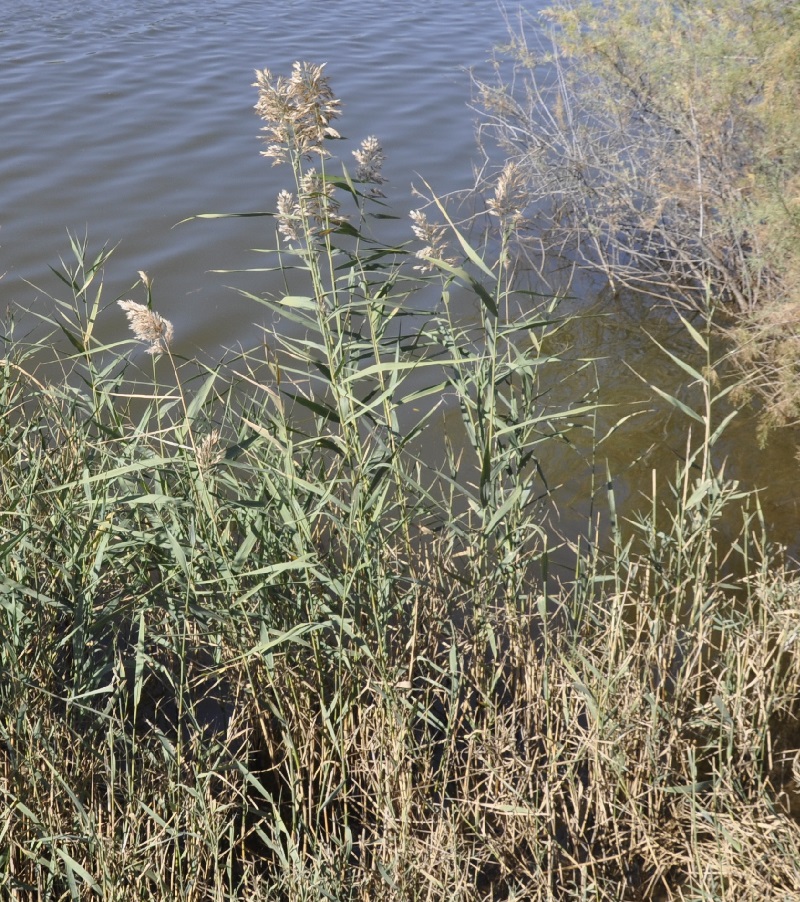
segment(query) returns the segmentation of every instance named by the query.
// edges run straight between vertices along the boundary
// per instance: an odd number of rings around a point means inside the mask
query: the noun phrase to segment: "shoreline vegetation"
[[[483,146],[499,146],[528,201],[530,261],[540,261],[568,249],[572,258],[604,273],[613,290],[628,288],[651,295],[655,306],[683,304],[689,309],[703,308],[710,296],[726,310],[725,331],[732,340],[731,357],[747,377],[747,392],[763,402],[763,438],[771,428],[800,421],[798,384],[800,276],[800,126],[796,112],[800,103],[800,11],[795,3],[778,0],[674,2],[670,0],[559,0],[542,14],[551,27],[546,38],[527,39],[523,13],[506,46],[497,51],[495,80],[474,82]]]
[[[290,74],[256,73],[265,156],[286,168],[288,185],[277,198],[269,263],[286,281],[280,296],[248,296],[272,314],[262,344],[214,367],[180,357],[153,280],[142,271],[132,297],[105,299],[102,273],[113,257],[74,238],[45,340],[5,331],[0,388],[0,890],[13,900],[536,900],[751,900],[800,898],[800,579],[771,545],[755,492],[727,478],[719,443],[736,412],[727,402],[753,382],[748,373],[728,379],[713,350],[727,290],[706,271],[673,311],[697,353],[690,360],[654,343],[692,387],[695,404],[651,386],[686,423],[685,454],[671,473],[653,473],[653,493],[635,516],[620,516],[597,422],[596,390],[556,405],[548,387],[592,372],[592,360],[572,359],[558,338],[573,317],[530,289],[523,264],[532,208],[539,210],[524,156],[509,159],[487,188],[484,212],[464,228],[433,194],[412,215],[409,246],[385,246],[376,234],[390,211],[379,140],[366,137],[347,164],[335,125],[340,107],[322,66],[298,62]],[[559,539],[552,526],[560,495],[541,462],[556,446],[596,472],[583,534]],[[441,418],[444,403],[461,417],[435,461],[420,451],[420,436]],[[594,248],[611,278],[636,281],[630,258],[622,266],[601,241]],[[107,343],[99,337],[113,318],[134,335]],[[593,35],[562,20],[566,48]],[[574,562],[568,574],[552,566],[555,553]]]

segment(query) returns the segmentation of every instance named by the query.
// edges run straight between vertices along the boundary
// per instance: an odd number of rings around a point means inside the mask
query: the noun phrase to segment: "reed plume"
[[[293,243],[299,242],[300,238],[298,230],[300,211],[294,196],[290,191],[284,189],[278,194],[276,206],[277,210],[276,216],[278,231],[288,242]]]
[[[119,300],[118,303],[125,313],[132,331],[137,340],[150,344],[147,353],[153,355],[167,351],[174,335],[174,329],[171,322],[146,306],[131,300]]]
[[[218,429],[213,429],[210,433],[205,436],[195,449],[195,459],[198,470],[202,473],[208,472],[212,467],[223,459],[224,454],[220,445],[220,433]]]
[[[412,230],[417,238],[426,245],[415,252],[415,256],[425,262],[413,268],[421,272],[432,272],[434,267],[429,258],[438,259],[451,264],[456,263],[453,258],[445,256],[447,245],[445,238],[446,228],[442,225],[433,223],[429,221],[424,211],[419,209],[410,211],[410,217],[412,221]]]
[[[377,197],[384,197],[383,193],[377,186],[385,183],[386,179],[382,174],[382,168],[385,158],[381,144],[375,136],[369,136],[361,142],[360,148],[352,152],[358,164],[356,172],[356,180],[365,183],[369,183],[373,186],[369,192],[370,196]]]
[[[291,76],[274,78],[269,69],[257,70],[255,86],[260,94],[254,109],[266,124],[261,129],[268,144],[262,155],[273,158],[273,166],[285,161],[288,154],[310,158],[315,154],[321,156],[329,155],[323,146],[325,138],[339,138],[339,134],[329,123],[339,115],[340,101],[335,97],[323,72],[325,64],[315,65],[305,62],[295,62]]]
[[[525,177],[520,165],[514,161],[509,161],[504,166],[497,180],[494,190],[494,196],[487,200],[488,212],[498,218],[504,231],[514,230],[520,226],[524,219],[524,210],[527,203]]]

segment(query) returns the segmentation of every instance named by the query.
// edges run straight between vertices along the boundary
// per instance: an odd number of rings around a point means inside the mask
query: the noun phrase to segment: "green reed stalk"
[[[79,241],[63,305],[74,355],[44,341],[25,345],[8,332],[0,376],[0,885],[9,898],[205,899],[268,902],[331,899],[454,902],[496,899],[564,900],[793,898],[800,890],[800,833],[794,820],[800,592],[796,577],[766,552],[762,526],[744,489],[725,479],[718,445],[731,418],[729,384],[716,381],[711,328],[684,322],[701,362],[662,348],[693,385],[684,399],[652,386],[655,396],[692,426],[677,474],[653,473],[654,489],[640,518],[614,504],[614,472],[607,473],[610,532],[598,517],[571,574],[548,573],[549,508],[560,492],[545,480],[548,446],[579,452],[574,436],[597,419],[596,389],[558,408],[548,401],[548,386],[586,364],[552,352],[562,324],[556,302],[533,297],[510,262],[517,243],[516,171],[504,169],[489,200],[486,241],[472,244],[445,204],[433,201],[444,226],[417,212],[412,227],[425,246],[415,255],[382,244],[367,231],[376,183],[365,178],[377,141],[364,142],[355,179],[323,159],[324,181],[308,189],[308,156],[321,156],[337,104],[318,67],[299,64],[287,80],[259,74],[271,152],[292,162],[296,196],[278,201],[276,258],[295,294],[254,298],[301,329],[267,334],[267,345],[211,370],[179,357],[170,345],[171,326],[146,303],[124,302],[137,339],[171,361],[142,376],[134,355],[97,337],[117,305],[82,307],[92,259]],[[414,443],[453,407],[462,416],[436,460]],[[744,510],[741,535],[730,540],[719,528],[726,511]],[[599,466],[604,445],[596,443],[587,457]]]

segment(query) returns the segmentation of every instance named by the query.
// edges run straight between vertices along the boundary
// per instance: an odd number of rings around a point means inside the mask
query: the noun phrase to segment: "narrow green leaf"
[[[62,860],[67,868],[67,872],[77,874],[90,889],[98,895],[102,897],[103,893],[101,888],[91,874],[62,848],[56,848],[55,852]],[[80,894],[78,893],[75,898],[80,900]],[[77,885],[74,890],[77,894]]]
[[[340,422],[339,416],[335,410],[322,402],[313,400],[305,397],[299,394],[295,394],[288,391],[283,391],[286,397],[326,419],[336,423]]]
[[[447,222],[469,260],[475,264],[482,272],[490,278],[494,279],[495,275],[466,239],[455,225],[444,206],[436,195],[431,191],[434,201]],[[425,183],[426,187],[430,192],[430,186]]]
[[[707,381],[697,370],[667,349],[652,336],[647,333],[650,338],[671,360],[688,374],[694,378],[698,383],[703,384]]]
[[[187,408],[186,417],[187,421],[191,422],[195,419],[205,403],[207,399],[208,395],[216,380],[218,375],[217,371],[212,371],[204,381],[201,387],[195,394]]]
[[[692,419],[704,425],[706,424],[704,418],[675,397],[669,394],[651,383],[647,383],[649,387],[670,404]]]
[[[695,328],[690,322],[679,313],[678,316],[690,335],[702,350],[707,353],[709,349],[707,341]]]
[[[316,305],[314,299],[308,296],[290,295],[280,297],[280,305],[283,307],[305,310],[312,312],[316,312]]]

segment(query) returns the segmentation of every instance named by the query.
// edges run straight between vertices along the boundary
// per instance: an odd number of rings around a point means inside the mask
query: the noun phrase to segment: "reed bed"
[[[330,156],[338,105],[322,68],[299,63],[288,77],[257,74],[268,156],[287,165],[295,183],[278,198],[273,258],[293,289],[278,297],[254,297],[290,325],[267,332],[263,344],[213,368],[178,356],[152,280],[142,272],[133,298],[105,301],[101,281],[110,256],[76,240],[53,302],[52,339],[5,337],[0,386],[0,603],[0,884],[4,898],[20,900],[547,900],[800,898],[797,695],[800,672],[800,583],[770,550],[755,496],[727,480],[714,450],[729,418],[705,327],[685,321],[703,363],[674,358],[701,400],[695,408],[664,394],[687,418],[687,453],[672,474],[657,473],[650,505],[628,524],[614,510],[613,474],[604,474],[594,504],[604,512],[570,542],[572,571],[555,575],[550,514],[559,497],[541,462],[554,447],[602,459],[593,394],[560,408],[548,401],[548,386],[591,364],[553,352],[564,321],[556,302],[531,296],[513,265],[514,230],[521,220],[507,176],[490,199],[486,242],[475,244],[436,199],[412,219],[416,244],[390,248],[372,235],[387,211],[378,140],[363,142],[351,174]],[[442,418],[443,405],[461,412],[461,429],[443,439],[435,461],[418,439]],[[127,316],[135,338],[101,342],[99,325]],[[721,517],[740,517],[737,539],[722,539]]]

